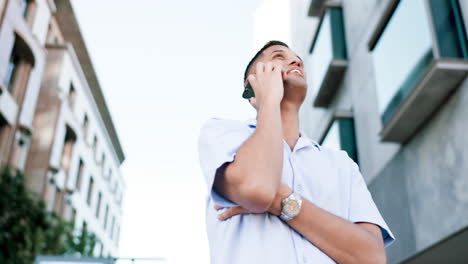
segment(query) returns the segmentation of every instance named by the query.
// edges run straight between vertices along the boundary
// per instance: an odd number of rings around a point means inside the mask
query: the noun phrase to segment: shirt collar
[[[304,147],[310,146],[314,146],[315,147],[320,151],[321,149],[319,144],[315,141],[307,137],[305,133],[301,130],[300,131],[300,135],[299,139],[296,144],[295,149],[296,151]],[[250,128],[256,128],[257,120],[255,119],[248,119],[246,122]]]

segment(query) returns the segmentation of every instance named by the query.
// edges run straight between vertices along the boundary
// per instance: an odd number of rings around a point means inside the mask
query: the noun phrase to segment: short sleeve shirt
[[[334,263],[334,261],[300,234],[291,228],[278,217],[269,213],[236,215],[224,221],[217,220],[217,215],[222,212],[214,210],[213,204],[217,204],[227,208],[237,205],[217,193],[212,187],[216,176],[217,169],[227,162],[232,162],[238,150],[247,139],[256,131],[256,120],[242,121],[213,118],[207,121],[201,131],[199,142],[199,155],[201,167],[208,189],[208,194],[206,206],[206,223],[210,250],[211,264],[290,263]],[[324,148],[301,133],[293,151],[284,140],[283,170],[281,181],[307,200],[327,211],[352,222],[368,222],[378,225],[382,232],[385,247],[389,245],[396,239],[382,217],[377,208],[356,163],[343,151],[338,151]]]

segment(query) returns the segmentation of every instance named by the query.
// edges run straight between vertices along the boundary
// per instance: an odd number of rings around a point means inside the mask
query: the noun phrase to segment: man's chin
[[[288,78],[288,79],[284,81],[284,87],[290,89],[295,89],[293,90],[299,89],[303,90],[302,89],[306,90],[307,88],[307,82],[302,78]]]

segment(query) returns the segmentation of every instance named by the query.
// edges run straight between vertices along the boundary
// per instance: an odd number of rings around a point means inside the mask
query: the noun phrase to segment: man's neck
[[[280,106],[281,110],[282,127],[283,133],[283,137],[289,146],[292,151],[295,145],[299,138],[299,111],[300,105],[299,105],[285,101],[282,101]]]

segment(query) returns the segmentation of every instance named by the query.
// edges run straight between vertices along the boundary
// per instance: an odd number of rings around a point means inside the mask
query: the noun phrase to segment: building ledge
[[[315,17],[316,17],[320,16],[324,8],[325,2],[328,0],[311,0],[308,12],[308,16]]]
[[[440,106],[453,91],[455,90],[468,74],[468,61],[464,60],[440,60],[434,60],[425,73],[404,101],[397,108],[388,121],[385,122],[383,129],[380,134],[382,141],[405,143],[409,140]]]
[[[439,263],[465,263],[468,259],[468,252],[466,249],[466,241],[468,241],[468,226],[451,235],[431,246],[421,251],[417,254],[401,262],[403,264],[416,264]]]
[[[343,78],[348,65],[348,60],[339,60],[333,59],[330,63],[322,83],[318,91],[313,104],[316,107],[328,107],[333,99],[335,94],[338,89]]]

